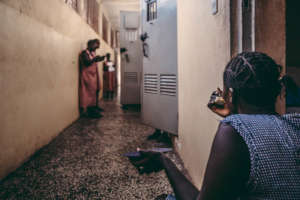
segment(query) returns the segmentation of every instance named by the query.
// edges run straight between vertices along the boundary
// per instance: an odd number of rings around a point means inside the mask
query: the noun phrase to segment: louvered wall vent
[[[158,75],[156,74],[144,74],[144,93],[157,94],[158,94]]]
[[[161,74],[160,77],[160,93],[161,95],[176,96],[177,90],[177,79],[176,75],[168,74]]]
[[[126,81],[131,82],[137,82],[138,81],[137,72],[125,72],[125,77]]]

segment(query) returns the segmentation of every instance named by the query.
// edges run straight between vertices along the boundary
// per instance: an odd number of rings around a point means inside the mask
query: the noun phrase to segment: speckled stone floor
[[[31,159],[1,182],[0,183],[0,199],[84,199],[141,200],[151,200],[160,195],[166,193],[172,193],[172,190],[164,172],[154,173],[150,175],[139,175],[134,167],[129,163],[127,158],[121,155],[127,152],[133,151],[138,147],[154,147],[158,145],[154,142],[146,141],[146,137],[152,133],[154,129],[141,123],[139,110],[134,109],[122,110],[116,100],[112,101],[104,101],[100,104],[105,110],[103,119],[95,119],[81,118],[64,131],[48,145],[37,152]],[[168,153],[168,156],[182,169],[179,158],[173,153]]]

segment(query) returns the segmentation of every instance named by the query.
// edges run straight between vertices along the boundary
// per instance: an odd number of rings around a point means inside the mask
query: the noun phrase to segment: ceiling
[[[101,3],[105,10],[105,11],[107,14],[114,30],[119,30],[120,26],[120,11],[139,11],[140,9],[140,0],[102,0]]]

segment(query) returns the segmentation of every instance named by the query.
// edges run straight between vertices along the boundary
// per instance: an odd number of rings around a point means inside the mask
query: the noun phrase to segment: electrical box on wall
[[[124,16],[124,25],[125,29],[138,29],[139,25],[139,15],[134,13],[131,13]]]

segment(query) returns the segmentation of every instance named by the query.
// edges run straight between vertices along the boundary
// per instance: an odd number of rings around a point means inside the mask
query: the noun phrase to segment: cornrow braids
[[[269,107],[274,106],[277,97],[281,91],[282,85],[280,81],[280,78],[282,67],[275,62],[272,58],[267,55],[263,53],[257,52],[244,52],[239,54],[230,61],[227,65],[223,74],[224,86],[228,88],[232,88],[234,92],[234,98],[239,97],[243,99],[248,104],[257,106],[262,107]]]

